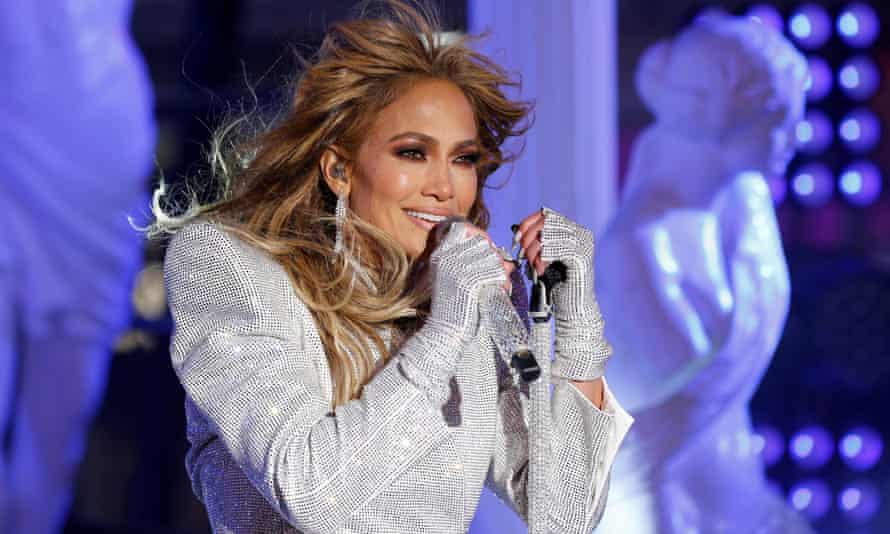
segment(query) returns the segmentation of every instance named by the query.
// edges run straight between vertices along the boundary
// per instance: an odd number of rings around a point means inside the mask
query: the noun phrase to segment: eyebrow
[[[403,138],[410,137],[417,138],[429,144],[438,145],[438,141],[434,138],[428,135],[419,132],[411,131],[407,131],[394,135],[387,142],[392,142]],[[477,145],[478,141],[475,139],[468,139],[458,143],[455,147],[456,150],[469,146]]]

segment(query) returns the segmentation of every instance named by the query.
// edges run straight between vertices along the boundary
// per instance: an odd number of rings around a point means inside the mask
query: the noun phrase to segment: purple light
[[[797,9],[790,17],[788,23],[788,28],[789,32],[802,47],[808,49],[813,49],[821,46],[829,39],[831,32],[831,21],[825,9],[815,4],[805,4]]]
[[[879,20],[874,10],[867,4],[857,2],[849,5],[839,14],[836,23],[838,33],[845,42],[852,47],[861,48],[871,45],[877,37],[880,27]]]
[[[781,458],[784,452],[784,440],[780,432],[772,426],[758,426],[752,439],[753,452],[761,457],[766,467],[770,467],[776,464]]]
[[[873,60],[866,56],[859,55],[847,60],[838,71],[838,83],[849,97],[855,100],[864,100],[869,98],[874,95],[878,87],[880,78],[879,72]]]
[[[809,56],[808,61],[809,78],[807,84],[807,99],[810,101],[817,101],[822,99],[831,91],[833,84],[833,75],[831,69],[825,60],[817,56]]]
[[[878,490],[872,483],[862,480],[850,484],[844,487],[838,494],[838,507],[847,518],[857,522],[866,522],[873,518],[879,507],[880,502],[880,498]]]
[[[839,443],[839,453],[842,459],[847,466],[857,471],[865,471],[874,467],[881,458],[883,447],[881,436],[873,429],[866,427],[855,427],[843,436]]]
[[[767,183],[774,206],[780,205],[784,200],[787,194],[787,185],[785,177],[781,175],[777,176],[771,176],[767,178]],[[764,439],[761,436],[760,439]]]
[[[825,482],[815,479],[810,479],[801,482],[792,487],[788,495],[788,499],[792,506],[807,517],[814,520],[822,517],[827,513],[830,508],[832,499],[829,488]]]
[[[803,152],[811,154],[820,152],[826,149],[831,143],[833,139],[833,129],[831,121],[827,115],[823,112],[818,110],[809,110],[804,117],[797,125],[795,131],[795,135],[798,148]]]
[[[776,8],[767,4],[758,4],[750,8],[747,13],[747,16],[767,26],[771,27],[779,32],[783,31],[784,25],[782,16]]]
[[[840,122],[838,128],[840,136],[851,151],[858,153],[866,152],[874,148],[880,137],[881,132],[879,119],[870,110],[863,108],[858,108],[847,114]]]
[[[882,188],[880,171],[874,164],[868,161],[862,160],[851,164],[842,172],[838,180],[839,189],[851,203],[860,206],[865,206],[874,202],[881,192]]]
[[[831,172],[824,164],[818,163],[810,163],[801,167],[792,178],[791,182],[793,191],[798,200],[804,205],[810,207],[817,207],[826,203],[831,197],[833,193],[833,184],[834,180]]]
[[[792,439],[790,443],[790,451],[791,455],[800,466],[809,469],[815,469],[824,466],[832,456],[834,448],[834,444],[830,435],[824,428],[816,426],[809,426],[799,431]]]

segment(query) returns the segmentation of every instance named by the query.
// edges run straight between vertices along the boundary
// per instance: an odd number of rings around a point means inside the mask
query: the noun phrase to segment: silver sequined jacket
[[[191,446],[185,461],[195,494],[203,502],[215,533],[378,533],[383,534],[466,533],[474,516],[484,484],[527,521],[526,479],[528,462],[527,393],[516,386],[506,364],[483,329],[460,359],[450,383],[451,395],[445,404],[437,405],[400,369],[398,353],[378,369],[359,398],[331,411],[332,386],[329,368],[312,314],[294,291],[286,273],[276,261],[210,222],[198,221],[185,226],[170,240],[164,266],[165,283],[175,325],[171,345],[172,364],[186,393],[187,436]],[[616,451],[633,420],[616,401],[606,385],[606,405],[600,411],[568,381],[554,383],[552,403],[554,469],[548,522],[553,533],[590,533],[598,523],[607,499],[609,474]]]

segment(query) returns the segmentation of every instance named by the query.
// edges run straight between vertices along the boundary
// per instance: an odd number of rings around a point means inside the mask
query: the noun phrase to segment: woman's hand
[[[501,261],[507,280],[502,286],[509,295],[511,292],[511,279],[515,266],[513,262],[505,260],[501,255],[501,250],[495,244],[488,233],[480,228],[471,224],[461,217],[454,217],[436,225],[432,232],[431,230],[424,253],[418,258],[422,268],[427,268],[431,254],[439,247],[447,234],[449,225],[456,225],[460,224],[464,229],[464,236],[468,238],[478,235],[483,236],[489,244],[494,252]]]
[[[543,274],[544,270],[549,266],[549,262],[545,262],[541,256],[542,247],[541,234],[544,224],[544,215],[542,209],[528,216],[519,224],[520,244],[521,250],[520,259],[525,258],[535,270],[539,276]]]
[[[567,280],[562,284],[558,284],[554,290],[554,304],[557,292],[569,297],[565,289],[572,288],[575,299],[593,295],[593,235],[591,231],[550,208],[542,207],[542,209],[525,218],[519,225],[520,239],[522,254],[540,276],[553,260],[562,262],[567,268]],[[565,302],[563,306],[567,312],[580,302]]]
[[[487,240],[495,253],[501,260],[507,279],[503,286],[508,295],[511,293],[511,276],[515,266],[513,262],[504,260],[501,256],[498,248],[493,241],[488,233],[481,229],[466,222],[466,231],[468,236],[481,235]]]
[[[421,328],[405,341],[400,348],[399,364],[406,376],[428,395],[437,406],[445,402],[451,393],[449,381],[458,360],[464,352],[465,345],[477,335],[483,295],[490,291],[507,291],[510,272],[486,233],[461,219],[449,219],[438,224],[430,233],[425,250],[413,263],[412,282],[426,287],[431,295],[429,315]]]
[[[465,342],[475,334],[480,312],[480,299],[484,286],[495,284],[508,294],[510,290],[509,274],[514,266],[509,262],[505,262],[487,233],[461,219],[449,219],[436,226],[430,234],[426,249],[417,260],[416,268],[420,270],[419,279],[423,284],[430,284],[432,296],[428,323],[433,322],[452,330]]]
[[[544,207],[539,211],[525,218],[519,226],[521,248],[529,263],[540,276],[552,261],[559,261],[566,266],[566,279],[553,287],[552,294],[556,334],[556,361],[551,370],[553,376],[583,381],[596,379],[604,373],[604,367],[612,352],[611,347],[603,336],[603,322],[594,292],[593,255],[593,232],[551,209]]]

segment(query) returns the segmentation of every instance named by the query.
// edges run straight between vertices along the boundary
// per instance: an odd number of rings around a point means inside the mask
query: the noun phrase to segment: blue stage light
[[[825,515],[830,508],[832,499],[830,490],[828,486],[824,481],[816,479],[810,479],[801,482],[792,487],[788,494],[788,498],[792,506],[811,520],[819,519]]]
[[[834,445],[831,435],[824,428],[817,426],[809,426],[799,431],[792,439],[790,443],[790,452],[795,461],[802,467],[809,469],[815,469],[824,466],[833,455]]]
[[[807,58],[808,64],[809,76],[807,84],[807,99],[810,101],[817,101],[822,99],[831,91],[833,84],[833,74],[831,69],[825,60],[817,56],[811,56]]]
[[[838,493],[838,507],[846,518],[859,522],[866,522],[872,519],[879,507],[880,501],[880,496],[877,488],[873,483],[864,480],[860,480],[847,485]]]
[[[836,23],[838,33],[848,45],[859,48],[866,47],[874,42],[879,32],[880,26],[879,18],[872,7],[859,1],[846,7],[838,16]]]
[[[840,122],[838,127],[839,135],[850,150],[857,153],[867,152],[875,147],[881,136],[880,122],[874,113],[865,108],[858,108],[847,114]]]
[[[880,460],[883,449],[883,441],[880,435],[872,428],[861,426],[852,429],[843,436],[839,443],[839,454],[846,465],[855,471],[865,471],[874,467]]]
[[[882,188],[880,171],[873,163],[866,161],[858,161],[847,167],[841,174],[839,180],[839,189],[851,203],[861,206],[865,206],[874,202],[881,193]]]
[[[820,152],[824,150],[830,145],[833,140],[833,128],[830,118],[823,112],[819,110],[811,110],[806,113],[804,118],[798,123],[795,129],[796,142],[798,149],[806,153],[812,154]]]
[[[805,4],[796,10],[789,19],[788,24],[788,28],[790,33],[793,37],[803,48],[812,49],[822,46],[828,39],[831,33],[831,24],[830,19],[825,9],[815,4]]]
[[[761,425],[756,428],[752,440],[752,449],[755,454],[760,456],[764,462],[765,466],[770,467],[779,462],[783,455],[785,447],[782,435],[777,429],[771,426]]]
[[[797,14],[792,17],[790,21],[790,26],[791,32],[794,36],[802,39],[810,37],[812,33],[812,25],[809,18],[802,14]]]
[[[866,56],[856,56],[846,61],[842,66],[838,72],[838,83],[849,97],[856,100],[864,100],[869,98],[874,95],[878,87],[880,78],[879,72],[873,60]]]
[[[810,207],[821,206],[830,199],[833,193],[833,179],[831,171],[823,164],[819,163],[810,163],[801,167],[794,175],[791,181],[792,189],[796,197],[800,203]]]

